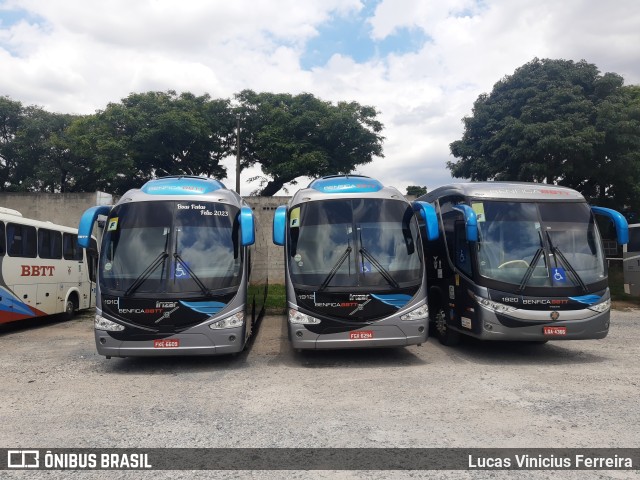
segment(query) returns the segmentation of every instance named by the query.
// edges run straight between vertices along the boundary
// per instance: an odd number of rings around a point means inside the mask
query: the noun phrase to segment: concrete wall
[[[112,205],[116,199],[112,196],[103,192],[75,193],[56,194],[34,193],[0,193],[0,207],[10,208],[19,211],[25,217],[77,228],[81,215],[87,208],[97,205]],[[253,267],[259,277],[264,276],[264,270],[267,270],[270,283],[284,283],[284,257],[283,248],[272,244],[272,222],[275,209],[280,205],[288,203],[290,197],[247,197],[246,200],[255,212],[257,229],[255,248],[253,258]]]
[[[87,208],[97,205],[109,205],[113,203],[113,196],[104,192],[55,194],[39,193],[8,193],[0,192],[0,207],[10,208],[19,211],[24,217],[42,221],[46,221],[65,226],[77,228],[81,216]]]
[[[246,197],[245,200],[252,208],[255,214],[257,227],[256,244],[256,254],[254,257],[253,269],[267,269],[269,278],[269,283],[274,284],[284,284],[284,254],[283,247],[274,245],[272,241],[272,227],[274,212],[278,206],[287,204],[291,197]],[[257,256],[261,260],[256,260]]]

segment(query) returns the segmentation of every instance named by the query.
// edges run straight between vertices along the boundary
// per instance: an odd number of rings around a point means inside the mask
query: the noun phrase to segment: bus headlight
[[[238,313],[214,322],[209,325],[209,328],[214,329],[225,329],[239,327],[244,324],[244,312],[238,312]]]
[[[95,316],[94,326],[96,330],[111,331],[122,331],[126,328],[122,325],[109,320],[99,315]]]
[[[423,319],[427,317],[429,312],[427,303],[399,317],[403,321],[407,321]]]
[[[591,310],[599,313],[602,313],[610,309],[611,303],[610,299],[608,299],[603,302],[587,307]]]
[[[477,295],[474,296],[477,302],[483,307],[487,309],[496,313],[508,313],[517,309],[514,307],[510,306],[481,297]]]
[[[317,318],[311,316],[300,312],[294,309],[289,309],[289,322],[293,324],[320,324],[321,320]]]

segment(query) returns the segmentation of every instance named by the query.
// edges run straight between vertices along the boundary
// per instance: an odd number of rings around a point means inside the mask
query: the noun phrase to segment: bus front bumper
[[[293,348],[298,350],[319,349],[342,349],[388,347],[401,347],[421,344],[427,341],[427,330],[423,323],[415,323],[404,325],[402,329],[394,325],[368,325],[356,330],[334,333],[324,333],[320,334],[312,332],[303,325],[289,325],[289,335]]]
[[[601,339],[608,335],[610,320],[610,310],[600,313],[586,309],[577,311],[559,312],[559,316],[556,321],[549,318],[549,312],[530,312],[540,318],[532,318],[528,320],[501,315],[483,308],[475,309],[479,314],[476,318],[481,324],[472,331],[459,327],[454,329],[466,334],[484,340],[511,341],[533,341]],[[541,319],[545,316],[545,320]]]
[[[162,338],[144,337],[140,336],[125,340],[116,339],[108,332],[100,330],[94,330],[97,350],[99,354],[108,357],[175,356],[214,355],[234,354],[243,350],[245,340],[243,327],[215,331],[215,333],[191,333],[177,334]]]

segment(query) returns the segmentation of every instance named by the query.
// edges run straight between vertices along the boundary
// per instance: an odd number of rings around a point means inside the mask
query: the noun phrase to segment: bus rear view
[[[619,243],[627,243],[628,229],[624,216],[613,210],[589,206],[582,195],[571,189],[550,185],[518,183],[478,182],[440,187],[419,199],[431,203],[438,211],[443,239],[426,244],[432,320],[442,343],[452,345],[464,334],[487,340],[518,340],[540,342],[550,340],[595,339],[606,337],[609,327],[610,300],[606,261],[594,214],[606,215],[615,223]]]
[[[414,208],[396,189],[385,187],[376,180],[367,177],[350,175],[326,177],[313,181],[308,188],[298,191],[287,206],[278,207],[274,219],[274,243],[285,246],[285,260],[289,336],[295,349],[351,348],[370,346],[403,346],[423,343],[427,337],[427,306],[421,238]],[[438,235],[434,211],[427,204],[416,204],[415,208],[431,227],[431,234]]]

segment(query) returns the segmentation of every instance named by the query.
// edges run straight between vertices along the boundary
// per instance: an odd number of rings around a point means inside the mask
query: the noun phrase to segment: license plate
[[[349,336],[350,340],[356,340],[373,339],[374,337],[373,331],[369,330],[365,330],[367,331],[354,331],[350,332]]]
[[[543,331],[544,335],[555,336],[561,336],[566,335],[567,331],[567,328],[563,326],[558,327],[552,326],[545,326],[544,328],[543,326]]]
[[[163,339],[161,340],[154,340],[154,348],[177,348],[181,345],[179,339]]]

